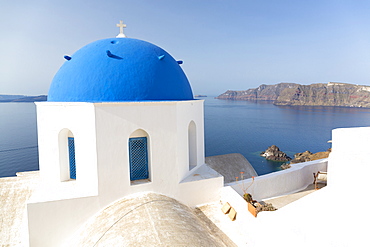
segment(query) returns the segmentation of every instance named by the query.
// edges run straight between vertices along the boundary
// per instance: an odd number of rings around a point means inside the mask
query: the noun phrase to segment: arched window
[[[59,157],[60,173],[60,177],[61,181],[67,181],[72,179],[76,179],[76,169],[75,146],[75,139],[73,134],[70,130],[66,129],[64,129],[60,131],[59,136]]]
[[[196,132],[196,126],[194,122],[195,121],[191,121],[188,127],[188,139],[189,165],[189,170],[193,169],[197,164],[197,151]]]
[[[129,156],[130,178],[131,181],[142,180],[149,180],[150,178],[149,160],[148,143],[148,135],[145,131],[141,130],[137,130],[132,133],[130,137],[128,142],[129,150]]]

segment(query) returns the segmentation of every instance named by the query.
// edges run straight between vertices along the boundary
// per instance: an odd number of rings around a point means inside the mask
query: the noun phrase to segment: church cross
[[[117,38],[120,37],[126,37],[126,36],[123,31],[123,28],[126,28],[126,23],[125,25],[121,19],[119,24],[116,24],[116,26],[120,28],[120,33],[116,36]]]

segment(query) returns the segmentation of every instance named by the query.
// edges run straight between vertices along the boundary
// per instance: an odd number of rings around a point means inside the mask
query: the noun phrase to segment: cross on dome
[[[126,28],[126,23],[125,25],[121,19],[119,24],[116,24],[116,26],[120,28],[120,33],[115,37],[120,38],[125,38],[126,36],[123,31],[123,28]]]

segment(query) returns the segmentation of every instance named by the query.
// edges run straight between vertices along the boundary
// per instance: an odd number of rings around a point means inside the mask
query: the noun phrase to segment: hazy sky
[[[67,54],[71,55],[81,47],[96,40],[117,36],[119,30],[115,25],[122,19],[127,26],[125,32],[128,37],[146,40],[163,48],[176,59],[185,61],[182,67],[187,75],[195,94],[218,95],[229,89],[240,90],[257,87],[261,84],[274,84],[280,82],[294,82],[306,84],[331,81],[370,85],[370,1],[352,0],[343,1],[339,0],[212,0],[92,0],[87,1],[69,0],[57,1],[43,0],[26,1],[16,0],[0,0],[0,94],[24,94],[31,95],[46,94],[55,73],[64,62],[63,55]]]

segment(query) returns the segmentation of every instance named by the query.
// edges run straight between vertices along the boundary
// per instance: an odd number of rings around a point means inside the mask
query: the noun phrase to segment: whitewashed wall
[[[100,103],[71,103],[45,102],[37,103],[40,167],[43,183],[30,200],[28,204],[29,237],[31,246],[59,246],[79,227],[91,216],[111,203],[125,196],[139,192],[150,191],[163,194],[176,199],[190,206],[217,200],[219,190],[223,185],[223,177],[218,177],[180,183],[193,172],[189,170],[189,124],[194,121],[196,132],[196,162],[198,167],[204,166],[204,131],[203,100],[184,101]],[[128,143],[129,137],[144,135],[147,137],[150,175],[149,181],[134,184],[130,182],[129,153]],[[68,180],[68,155],[66,138],[71,131],[75,139],[76,180]]]
[[[177,198],[178,192],[178,183],[189,173],[188,128],[190,122],[194,121],[197,127],[197,140],[199,140],[197,152],[199,166],[204,163],[203,101],[196,100],[190,101],[145,102],[127,103],[104,103],[94,104],[96,108],[97,150],[99,168],[99,195],[103,195],[110,202],[126,195],[143,191],[153,191]],[[129,170],[128,142],[130,135],[139,129],[145,131],[148,135],[149,160],[150,172],[150,182],[131,186]]]
[[[83,103],[64,103],[40,102],[36,104],[37,106],[37,119],[40,175],[44,184],[40,189],[45,190],[52,189],[58,191],[58,186],[62,191],[55,193],[42,193],[44,198],[38,199],[41,201],[60,196],[65,198],[57,193],[64,193],[70,196],[72,192],[73,196],[88,196],[97,195],[98,189],[98,181],[96,147],[95,114],[95,110],[93,104]],[[63,167],[69,169],[67,143],[68,131],[72,132],[75,138],[75,157],[79,167],[76,171],[77,180],[73,181],[65,181]]]
[[[328,180],[328,185],[334,188],[335,192],[341,197],[345,196],[355,199],[363,198],[366,194],[363,190],[368,190],[370,186],[368,182],[370,171],[370,164],[369,160],[370,154],[370,127],[363,127],[359,128],[343,128],[332,130],[332,152],[329,157]]]
[[[284,170],[260,176],[255,177],[254,183],[252,178],[241,181],[228,184],[230,186],[241,195],[244,195],[243,189],[249,188],[245,191],[251,194],[255,200],[260,200],[278,196],[295,192],[301,190],[305,188],[314,181],[313,173],[315,173],[318,171],[327,171],[327,167],[328,159],[319,160],[295,164],[291,168]],[[251,186],[248,188],[249,184]]]

